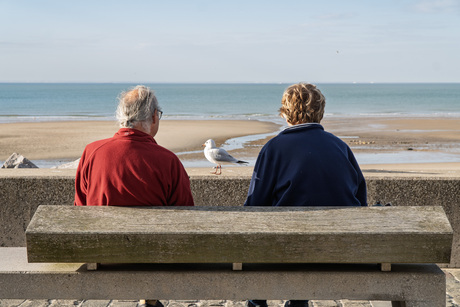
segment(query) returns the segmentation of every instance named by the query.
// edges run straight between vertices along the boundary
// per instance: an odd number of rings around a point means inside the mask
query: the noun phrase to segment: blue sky
[[[249,1],[164,1],[62,1],[0,0],[0,82],[276,82],[460,82],[460,0],[342,1]]]

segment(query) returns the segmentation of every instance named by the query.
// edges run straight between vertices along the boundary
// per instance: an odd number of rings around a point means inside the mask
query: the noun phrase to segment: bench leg
[[[87,270],[90,271],[94,271],[98,270],[99,264],[97,263],[87,263],[86,266]]]

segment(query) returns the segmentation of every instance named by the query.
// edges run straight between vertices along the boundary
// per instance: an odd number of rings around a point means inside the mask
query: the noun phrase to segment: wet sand
[[[362,169],[380,169],[388,169],[392,165],[400,170],[406,168],[411,171],[428,167],[432,170],[438,167],[446,170],[455,168],[460,162],[460,118],[358,118],[346,117],[344,118],[325,118],[322,123],[326,130],[340,137],[350,146],[357,157],[369,155],[378,157],[387,155],[384,163],[363,163]],[[15,123],[0,124],[0,160],[5,160],[14,152],[18,152],[31,160],[62,159],[70,160],[79,158],[86,144],[95,140],[111,137],[118,129],[116,123],[109,121],[70,121],[64,122]],[[177,153],[192,152],[188,154],[178,154],[182,161],[206,161],[202,152],[202,143],[212,137],[220,147],[227,139],[241,136],[268,133],[268,137],[246,142],[243,148],[229,151],[231,154],[241,159],[255,160],[262,146],[279,131],[280,126],[273,123],[256,121],[210,120],[190,121],[163,120],[156,139],[159,144]],[[428,155],[428,160],[420,163],[418,159],[422,155]],[[393,153],[395,161],[389,161]],[[404,160],[399,159],[404,155]]]
[[[69,121],[63,122],[15,123],[0,124],[0,160],[5,160],[14,152],[21,154],[31,160],[60,159],[79,159],[87,143],[97,140],[112,137],[119,128],[116,123],[109,121]],[[212,138],[219,144],[232,137],[266,133],[278,130],[279,126],[270,122],[250,121],[217,120],[189,121],[163,120],[160,125],[160,129],[155,139],[161,145],[175,152],[202,150],[202,145],[207,139]]]

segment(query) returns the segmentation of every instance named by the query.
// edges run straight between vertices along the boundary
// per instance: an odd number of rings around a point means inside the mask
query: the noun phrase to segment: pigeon
[[[215,168],[215,172],[210,172],[217,175],[219,175],[222,173],[221,166],[222,163],[228,163],[247,164],[248,162],[236,159],[232,156],[224,149],[216,147],[215,140],[209,139],[203,144],[204,148],[204,154],[207,160],[217,165]]]

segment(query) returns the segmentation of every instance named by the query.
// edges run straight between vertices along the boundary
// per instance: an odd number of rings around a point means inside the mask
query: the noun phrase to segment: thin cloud
[[[460,1],[456,0],[426,0],[422,1],[419,1],[415,6],[415,10],[419,12],[428,13],[439,13],[450,12],[459,13],[460,11]]]
[[[322,20],[331,20],[335,21],[342,20],[349,20],[355,17],[356,15],[352,13],[337,13],[335,14],[331,14],[321,15],[317,17],[317,19]]]

